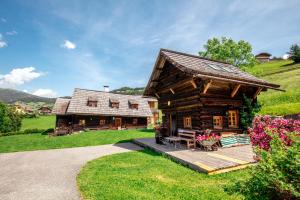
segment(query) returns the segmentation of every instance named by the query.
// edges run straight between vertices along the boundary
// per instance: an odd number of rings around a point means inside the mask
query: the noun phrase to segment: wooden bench
[[[181,140],[186,142],[187,143],[187,147],[188,149],[191,148],[195,148],[196,146],[196,131],[192,130],[182,129],[178,129],[178,138],[179,136]]]

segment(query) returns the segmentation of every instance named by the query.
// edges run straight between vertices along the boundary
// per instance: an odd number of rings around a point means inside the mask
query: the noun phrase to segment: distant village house
[[[269,62],[270,60],[271,54],[270,54],[266,52],[263,52],[258,54],[254,57],[260,62]]]
[[[51,108],[50,108],[47,106],[43,106],[38,109],[39,114],[46,115],[52,114],[50,113],[52,112]]]
[[[158,118],[158,112],[155,106],[157,106],[157,100],[153,98],[143,98],[142,96],[126,95],[110,93],[106,86],[105,89],[106,92],[93,90],[82,89],[76,88],[71,99],[58,98],[51,113],[56,114],[56,129],[64,129],[70,132],[83,130],[84,129],[92,129],[96,130],[107,129],[129,129],[144,128],[148,126],[148,124],[157,122]]]

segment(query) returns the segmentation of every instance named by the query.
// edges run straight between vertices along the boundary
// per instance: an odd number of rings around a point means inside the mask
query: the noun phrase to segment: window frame
[[[220,116],[213,116],[213,129],[223,129],[223,116],[222,116],[218,115]],[[219,124],[216,124],[215,126],[215,122],[218,122],[219,120]]]
[[[183,117],[183,124],[184,128],[192,128],[192,117],[190,116],[185,116],[187,117]]]
[[[132,124],[135,125],[139,124],[138,123],[138,118],[133,118]]]
[[[238,110],[228,110],[228,127],[231,128],[239,128],[239,114]]]
[[[86,124],[86,120],[84,119],[79,119],[79,124],[78,122],[79,126],[85,126]]]
[[[99,124],[101,126],[105,125],[106,124],[106,120],[104,119],[100,119]],[[103,124],[103,122],[104,122],[104,123]]]
[[[98,102],[99,101],[88,101],[87,104],[88,107],[97,107],[98,105],[97,106]]]

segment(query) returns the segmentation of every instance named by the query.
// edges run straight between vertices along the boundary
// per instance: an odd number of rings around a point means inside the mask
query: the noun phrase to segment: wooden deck
[[[224,148],[219,148],[218,151],[203,151],[196,149],[192,150],[183,148],[174,148],[174,146],[169,144],[165,145],[156,144],[154,138],[143,138],[141,139],[135,139],[134,142],[139,145],[146,147],[158,152],[166,155],[173,160],[183,164],[197,171],[202,172],[209,174],[217,174],[239,169],[244,168],[255,163],[255,161],[253,158],[254,154],[250,145],[245,145],[236,147]]]

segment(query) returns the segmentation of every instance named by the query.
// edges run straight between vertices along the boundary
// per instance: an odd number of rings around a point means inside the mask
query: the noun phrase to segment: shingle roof
[[[82,89],[76,88],[70,101],[68,108],[65,113],[68,114],[98,115],[117,116],[126,116],[145,117],[152,116],[151,110],[148,103],[148,100],[152,101],[154,99],[144,98],[141,96],[128,95],[116,94],[105,92],[92,90]],[[91,107],[87,106],[87,102],[89,97],[93,97],[93,98],[97,99],[97,107]],[[133,100],[139,104],[138,109],[130,109],[129,104],[129,100]],[[112,99],[119,102],[119,108],[110,108],[110,100]],[[59,99],[56,101],[59,103]]]
[[[159,76],[159,72],[156,72],[159,64],[160,59],[164,58],[177,67],[183,71],[188,73],[194,76],[194,77],[209,76],[213,78],[223,78],[228,80],[237,81],[241,81],[250,85],[253,84],[253,85],[257,84],[271,88],[279,88],[279,85],[273,84],[258,78],[248,73],[243,71],[236,67],[230,64],[205,58],[198,56],[193,55],[175,51],[165,49],[161,49],[156,63],[148,84],[145,90],[145,95],[147,95],[147,90],[149,89],[151,81],[155,79]]]
[[[53,114],[62,115],[64,115],[66,112],[70,102],[70,99],[58,98],[57,98],[52,111]]]

